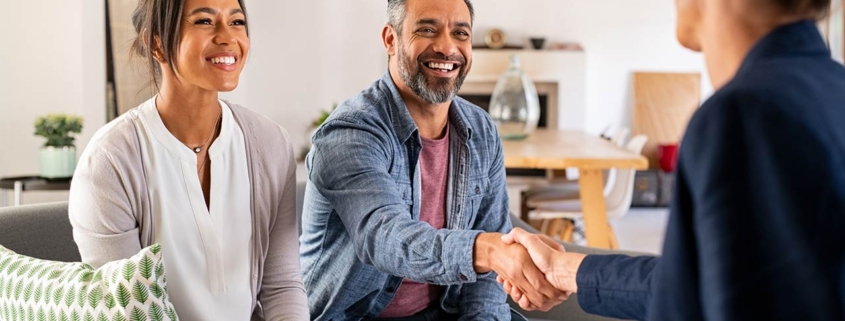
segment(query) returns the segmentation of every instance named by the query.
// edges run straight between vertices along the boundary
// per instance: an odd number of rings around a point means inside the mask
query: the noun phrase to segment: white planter
[[[43,147],[40,151],[40,176],[47,178],[68,178],[72,177],[75,169],[77,160],[75,147]]]

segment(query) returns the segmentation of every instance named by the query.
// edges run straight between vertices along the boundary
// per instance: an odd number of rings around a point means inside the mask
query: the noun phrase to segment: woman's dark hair
[[[159,59],[169,62],[173,61],[180,43],[180,24],[186,0],[139,0],[138,4],[133,13],[132,22],[137,34],[131,46],[131,51],[145,62],[151,75],[151,83],[157,86],[161,71],[156,60]],[[237,1],[246,17],[246,9],[242,0]],[[175,73],[175,64],[168,63],[170,70]]]
[[[763,1],[776,6],[785,13],[808,17],[818,19],[825,17],[829,12],[831,5],[831,0],[761,0]]]

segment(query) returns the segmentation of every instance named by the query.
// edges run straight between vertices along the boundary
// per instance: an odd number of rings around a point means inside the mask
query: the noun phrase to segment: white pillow
[[[0,320],[11,321],[23,320],[46,321],[174,321],[179,320],[166,292],[166,279],[160,245],[156,244],[142,250],[131,258],[108,263],[95,270],[89,264],[48,261],[20,255],[0,246]]]

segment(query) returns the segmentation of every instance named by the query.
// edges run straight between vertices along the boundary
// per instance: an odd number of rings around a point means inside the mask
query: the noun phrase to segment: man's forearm
[[[479,234],[474,245],[473,258],[473,263],[476,272],[480,274],[489,272],[493,270],[491,258],[497,244],[501,242],[501,233],[488,233]]]

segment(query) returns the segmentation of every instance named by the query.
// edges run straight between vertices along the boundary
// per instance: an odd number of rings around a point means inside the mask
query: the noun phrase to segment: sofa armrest
[[[52,203],[0,208],[0,245],[19,254],[47,260],[70,262],[79,262],[80,258],[79,252],[73,238],[72,227],[69,220],[67,201],[66,202]]]

